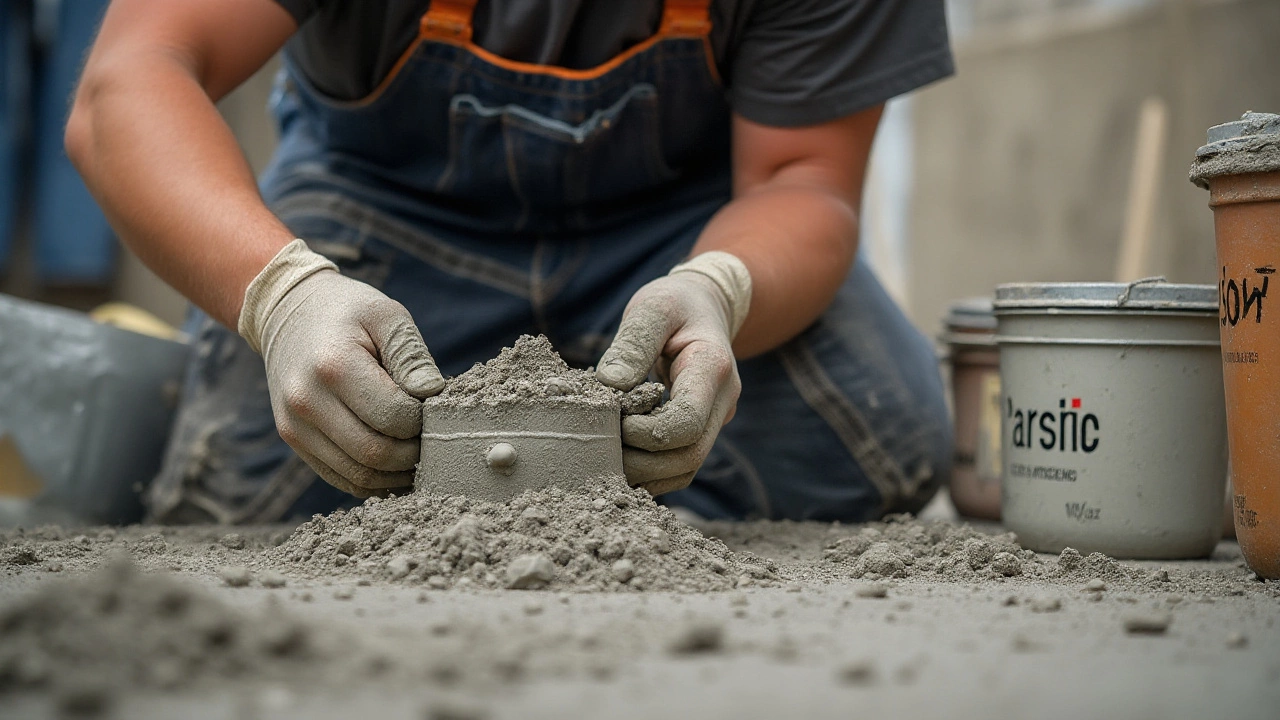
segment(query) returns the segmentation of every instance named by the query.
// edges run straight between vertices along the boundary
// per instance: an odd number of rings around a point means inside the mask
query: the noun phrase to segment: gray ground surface
[[[381,580],[287,578],[284,588],[264,588],[262,559],[288,530],[264,528],[237,531],[244,542],[221,542],[228,530],[131,528],[114,530],[0,532],[0,606],[9,606],[50,583],[85,574],[124,551],[149,573],[167,573],[250,615],[282,610],[312,626],[324,660],[268,680],[203,676],[170,690],[122,685],[94,688],[87,700],[66,689],[77,669],[53,667],[60,681],[0,696],[5,718],[54,717],[78,709],[93,715],[135,718],[262,718],[699,717],[711,718],[892,716],[1005,717],[1275,718],[1280,713],[1280,584],[1259,582],[1242,564],[1237,545],[1225,541],[1208,561],[1129,563],[1138,578],[1166,568],[1171,579],[1108,583],[1102,592],[1085,591],[1086,576],[1000,577],[994,572],[960,581],[923,573],[884,581],[886,597],[865,597],[868,581],[849,578],[846,567],[824,560],[823,549],[858,527],[758,523],[704,527],[731,547],[776,560],[779,579],[724,592],[696,594],[432,589]],[[1126,616],[1167,610],[1173,621],[1162,635],[1126,633]],[[229,587],[217,574],[226,565],[254,567],[255,578],[247,587]],[[1048,568],[1057,558],[1039,556]]]

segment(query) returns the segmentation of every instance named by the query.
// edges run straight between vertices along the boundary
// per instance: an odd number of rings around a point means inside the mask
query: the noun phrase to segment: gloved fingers
[[[363,499],[374,496],[387,497],[394,493],[405,494],[412,491],[412,485],[403,487],[372,489],[359,487],[351,483],[331,468],[326,465],[317,458],[304,450],[295,449],[295,453],[314,470],[327,483],[355,497]]]
[[[696,471],[692,471],[683,474],[650,482],[640,486],[652,496],[657,496],[688,487],[696,474]]]
[[[375,493],[371,490],[359,487],[351,483],[327,465],[311,454],[299,448],[294,447],[294,452],[327,483],[340,490],[359,498],[366,498]]]
[[[723,416],[712,417],[717,407],[724,413],[736,402],[738,388],[733,357],[730,350],[715,343],[695,341],[687,345],[674,360],[671,367],[674,378],[671,387],[671,400],[648,414],[623,417],[622,430],[622,444],[650,451],[661,451],[690,446],[698,441],[713,422],[717,433],[724,420]],[[724,396],[730,396],[729,402],[720,402]]]
[[[316,413],[300,418],[315,428],[359,464],[375,470],[392,472],[413,470],[419,459],[420,438],[416,434],[410,439],[401,439],[382,434],[366,425],[357,415],[334,396],[328,396],[317,403]]]
[[[646,295],[643,288],[624,313],[619,329],[613,341],[602,357],[597,370],[597,377],[603,384],[627,392],[644,380],[664,349],[667,341],[681,322],[674,305],[661,295]]]
[[[421,432],[422,404],[399,386],[373,356],[360,347],[354,347],[345,352],[334,354],[316,367],[320,379],[356,417],[377,433],[399,439],[416,439]]]
[[[657,452],[651,452],[623,446],[623,461],[624,473],[628,484],[634,487],[644,487],[651,483],[687,473],[695,473],[704,459],[707,451],[695,445],[679,449]]]
[[[437,394],[445,387],[445,381],[439,370],[410,314],[399,304],[387,298],[386,303],[379,303],[372,316],[365,326],[377,349],[382,365],[395,383],[410,395],[420,400]]]
[[[310,454],[350,484],[369,490],[412,486],[414,474],[412,470],[394,472],[378,470],[358,462],[318,429],[305,423],[293,422],[278,428],[283,439],[296,450],[302,450]]]

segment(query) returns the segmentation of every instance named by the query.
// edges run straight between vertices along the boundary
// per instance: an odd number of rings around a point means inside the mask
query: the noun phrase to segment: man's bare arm
[[[233,136],[213,104],[260,68],[297,29],[292,17],[273,0],[183,0],[177,2],[146,0],[114,0],[109,8],[78,87],[65,137],[68,154],[124,242],[164,279],[223,324],[235,329],[246,287],[264,265],[294,237],[264,205],[251,170]]]
[[[781,128],[763,126],[736,115],[733,125],[734,199],[709,222],[693,251],[694,255],[714,250],[727,251],[740,258],[750,272],[752,290],[750,312],[734,342],[734,352],[740,359],[771,350],[803,331],[828,308],[854,261],[858,240],[858,216],[867,161],[883,107],[877,107],[846,118],[811,127]]]

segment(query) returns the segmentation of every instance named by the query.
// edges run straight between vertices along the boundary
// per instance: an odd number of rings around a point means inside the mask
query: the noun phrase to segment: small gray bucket
[[[991,297],[961,299],[953,303],[944,321],[945,329],[939,340],[946,346],[945,363],[949,371],[955,432],[953,467],[949,488],[952,501],[959,513],[967,517],[995,520],[1000,519],[1000,479],[1002,464],[1000,445],[1000,378],[997,346],[995,341],[996,323]]]
[[[1056,553],[1067,547],[1125,558],[1187,558],[1208,556],[1220,538],[1227,451],[1224,396],[1219,341],[1217,289],[1213,286],[1170,284],[1156,278],[1130,284],[1096,283],[1011,284],[997,287],[995,301],[1002,382],[1002,518],[1027,548]]]
[[[21,464],[36,478],[30,495],[16,496],[0,494],[0,525],[59,523],[74,525],[135,522],[143,515],[139,492],[158,470],[176,404],[181,377],[189,352],[188,344],[152,337],[96,322],[84,314],[0,295],[0,435],[17,448]]]

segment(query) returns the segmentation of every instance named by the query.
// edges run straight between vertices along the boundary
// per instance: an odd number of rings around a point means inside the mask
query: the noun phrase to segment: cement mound
[[[721,541],[708,538],[678,520],[670,510],[655,503],[645,490],[629,488],[621,477],[586,482],[580,490],[549,489],[525,492],[508,503],[481,502],[462,497],[418,493],[386,499],[372,498],[351,511],[312,518],[267,557],[284,572],[313,577],[356,576],[439,588],[464,587],[598,591],[664,590],[686,592],[713,591],[754,584],[772,584],[776,579],[774,562],[730,552]]]

